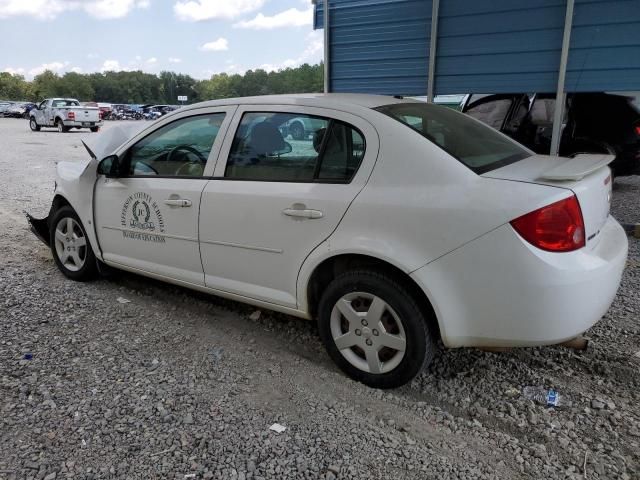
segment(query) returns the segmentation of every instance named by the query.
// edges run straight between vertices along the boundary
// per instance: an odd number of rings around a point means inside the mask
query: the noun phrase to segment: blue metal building
[[[567,47],[566,77],[563,90],[567,92],[592,91],[640,90],[640,0],[328,0],[328,85],[331,91],[343,91],[411,95],[426,95],[428,88],[430,51],[434,53],[432,73],[434,94],[537,92],[555,92],[558,86],[563,40],[567,25],[570,40]],[[317,0],[314,28],[324,28],[324,0]],[[430,36],[436,30],[435,45]]]
[[[414,96],[427,95],[430,101],[437,94],[556,92],[556,104],[562,107],[555,109],[551,153],[558,152],[565,96],[567,92],[640,90],[640,0],[316,0],[314,28],[323,28],[325,36],[325,91],[394,94]]]

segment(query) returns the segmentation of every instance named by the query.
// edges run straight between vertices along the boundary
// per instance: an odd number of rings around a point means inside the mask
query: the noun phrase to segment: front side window
[[[524,147],[487,126],[472,119],[463,114],[448,108],[420,102],[422,103],[400,103],[379,107],[375,109],[406,125],[437,145],[477,174],[481,174],[515,162],[531,156],[530,152]]]
[[[311,182],[349,182],[357,170],[364,156],[365,146],[364,138],[356,129],[340,121],[320,117],[290,113],[260,112],[244,113],[235,135],[225,171],[225,178],[262,181]]]
[[[201,177],[214,142],[225,117],[225,113],[215,113],[211,114],[194,116],[180,119],[162,127],[138,142],[130,148],[127,154],[128,172],[129,176],[152,176]]]

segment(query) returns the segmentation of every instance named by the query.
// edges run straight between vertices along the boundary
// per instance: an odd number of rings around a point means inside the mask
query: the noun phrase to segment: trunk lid
[[[575,194],[579,202],[585,224],[587,247],[592,249],[597,244],[600,230],[608,218],[611,203],[612,183],[611,172],[607,165],[616,158],[612,155],[596,154],[579,154],[572,158],[553,156],[535,155],[515,163],[484,174],[483,177],[504,180],[538,184],[570,190]],[[539,207],[532,205],[532,210]]]
[[[75,121],[80,122],[92,122],[94,123],[100,121],[99,114],[99,107],[70,107],[66,110],[74,112],[75,116]]]

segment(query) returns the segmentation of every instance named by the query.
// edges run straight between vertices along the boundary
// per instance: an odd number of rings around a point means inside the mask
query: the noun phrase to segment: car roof
[[[415,103],[417,100],[405,99],[398,97],[379,95],[343,93],[308,93],[306,94],[272,95],[234,98],[222,99],[202,102],[183,107],[181,111],[199,108],[232,105],[250,105],[254,104],[267,105],[294,105],[324,107],[329,107],[342,109],[346,106],[373,108],[396,103]]]

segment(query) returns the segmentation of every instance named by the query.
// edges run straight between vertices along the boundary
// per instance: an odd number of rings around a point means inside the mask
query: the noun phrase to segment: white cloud
[[[278,63],[267,63],[263,64],[258,67],[268,71],[274,71],[298,66],[308,62],[312,64],[321,60],[324,45],[323,44],[323,37],[321,31],[312,31],[305,37],[306,46],[302,53],[297,58],[290,58]]]
[[[79,73],[77,74],[83,73],[83,69],[80,67],[76,67],[78,66],[71,68],[70,72]]]
[[[101,72],[112,71],[120,71],[124,70],[124,69],[117,60],[105,60],[100,70]]]
[[[264,6],[265,0],[179,0],[174,5],[174,13],[179,20],[188,21],[198,21],[214,19],[230,19],[235,18],[243,14],[252,12]]]
[[[81,10],[94,17],[100,19],[105,19],[120,18],[126,16],[129,12],[135,8],[147,8],[150,4],[150,0],[37,0],[0,0],[0,18],[6,18],[16,16],[29,16],[41,19],[51,19],[66,11]]]
[[[6,67],[1,70],[0,71],[9,73],[13,75],[24,75],[26,72],[24,68],[18,68]]]
[[[217,40],[203,44],[200,48],[200,50],[205,51],[224,51],[228,50],[228,39],[221,37],[217,39]]]
[[[293,27],[308,26],[312,25],[313,17],[313,5],[306,10],[300,10],[293,8],[283,11],[272,16],[266,16],[260,12],[254,19],[241,21],[233,25],[235,27],[260,30],[265,29],[271,29],[287,27]]]
[[[40,74],[47,70],[57,73],[64,69],[64,67],[70,62],[63,62],[56,61],[48,63],[44,63],[40,65],[29,70],[29,76],[35,76]]]
[[[90,59],[94,59],[98,58],[98,54],[94,53],[89,53],[88,55],[87,53],[87,58]]]
[[[41,19],[47,19],[52,18],[68,8],[67,2],[56,0],[33,0],[29,1],[21,0],[0,0],[0,18],[6,18],[14,16],[32,16]]]
[[[158,61],[156,57],[152,57],[146,60],[147,65],[148,64],[154,64]]]
[[[103,19],[107,19],[122,18],[129,14],[129,12],[135,8],[148,8],[150,4],[149,0],[96,0],[89,2],[82,2],[82,8],[90,15],[96,18]],[[72,2],[76,4],[80,2]]]
[[[181,63],[183,59],[174,57],[169,57],[168,60],[169,63],[175,63],[173,64]]]

